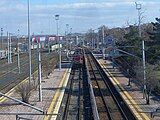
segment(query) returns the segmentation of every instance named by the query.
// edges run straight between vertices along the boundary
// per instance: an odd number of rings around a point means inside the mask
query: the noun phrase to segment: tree
[[[20,83],[22,84],[18,85],[16,89],[15,88],[17,95],[18,93],[21,97],[23,102],[29,103],[29,99],[31,96],[31,94],[35,87],[33,83],[29,85],[29,83],[27,82],[23,82],[25,83]]]
[[[145,80],[146,88],[146,94],[145,98],[146,100],[146,104],[150,104],[150,96],[151,92],[153,92],[156,87],[159,83],[159,81],[156,75],[156,73],[155,66],[153,65],[147,64],[146,67],[146,82]],[[144,84],[143,77],[143,68],[141,64],[141,62],[137,64],[135,68],[136,74],[136,78],[139,82],[141,86],[142,85]]]
[[[148,47],[148,50],[149,54],[148,58],[149,58],[151,63],[155,63],[159,61],[158,60],[160,57],[159,58],[160,54],[160,38],[159,40],[160,36],[160,18],[156,18],[156,22],[154,23],[152,22],[153,27],[153,31],[149,32],[148,32],[150,36],[151,41],[149,41],[148,45],[147,43]]]

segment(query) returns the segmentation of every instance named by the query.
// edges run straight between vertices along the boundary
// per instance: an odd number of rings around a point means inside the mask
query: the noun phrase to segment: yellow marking
[[[52,101],[47,112],[48,114],[52,114],[54,110],[54,114],[59,112],[56,111],[60,110],[56,108],[61,104],[61,101],[63,97],[61,94],[61,90],[58,89],[53,97]],[[59,85],[59,88],[64,86],[64,83],[66,83],[66,77],[68,70],[66,70],[61,81]],[[49,116],[46,116],[45,115],[44,120],[48,120],[52,117],[51,116],[47,115]],[[57,115],[53,115],[52,118],[53,118],[53,119],[57,117]],[[57,102],[59,104],[57,107]]]
[[[135,101],[128,93],[126,90],[125,92],[125,90],[120,84],[114,76],[110,73],[108,69],[105,70],[107,70],[106,74],[111,77],[108,77],[112,79],[112,82],[113,84],[118,86],[119,87],[115,87],[119,89],[121,95],[128,105],[129,105],[130,109],[132,109],[132,110],[134,114],[137,118],[139,120],[144,120],[142,118],[142,117],[145,119],[146,120],[150,120],[148,116],[144,113],[140,113],[137,111],[142,111],[142,110]],[[103,68],[106,68],[101,61],[97,61],[99,62],[102,67],[103,65]],[[140,116],[141,116],[142,116],[141,118]]]

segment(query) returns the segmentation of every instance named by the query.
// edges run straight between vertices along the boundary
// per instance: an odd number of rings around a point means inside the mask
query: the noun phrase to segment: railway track
[[[6,92],[8,91],[15,86],[20,82],[26,78],[27,78],[27,77],[29,73],[29,67],[28,56],[27,53],[25,57],[24,55],[22,59],[21,57],[21,74],[18,73],[18,69],[15,61],[14,64],[12,66],[8,67],[5,68],[5,70],[6,72],[2,74],[1,73],[0,80],[0,88],[1,92],[5,93]],[[38,63],[37,62],[37,55],[36,53],[32,55],[32,73],[37,70]],[[42,66],[44,63],[44,59],[48,58],[51,59],[51,58],[55,59],[55,65],[56,63],[56,58],[53,58],[53,54],[49,54],[51,55],[49,57],[47,53],[43,53],[42,56]]]
[[[88,70],[90,75],[91,83],[93,87],[94,94],[97,108],[98,114],[100,120],[133,120],[137,119],[135,117],[120,95],[105,73],[102,68],[101,68],[96,60],[92,54],[88,51],[86,51],[87,63]]]
[[[90,103],[89,87],[88,82],[86,76],[86,72],[85,67],[77,69],[72,69],[69,80],[67,85],[61,107],[59,111],[59,113],[62,115],[58,117],[57,120],[91,120],[93,119],[92,115],[91,102]]]
[[[68,81],[67,87],[65,91],[65,96],[64,96],[65,98],[63,102],[65,105],[62,109],[62,116],[58,119],[65,120],[71,120],[73,119],[78,120],[82,119],[83,115],[82,117],[82,108],[83,110],[82,99],[82,73],[81,69],[75,70],[76,69],[72,70],[70,75],[69,82]]]

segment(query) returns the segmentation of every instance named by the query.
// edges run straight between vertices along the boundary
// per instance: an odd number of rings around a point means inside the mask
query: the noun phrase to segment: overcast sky
[[[155,17],[160,17],[160,0],[140,0],[142,1],[134,0],[30,0],[30,13],[31,33],[40,34],[56,34],[56,24],[54,16],[56,14],[60,14],[59,26],[59,30],[61,34],[65,34],[64,33],[66,29],[66,24],[69,24],[69,27],[72,28],[72,32],[84,32],[91,28],[95,29],[102,25],[106,25],[110,28],[115,27],[123,27],[127,26],[127,20],[131,24],[137,23],[137,13],[135,5],[135,1],[142,4],[142,9],[144,18],[143,19],[143,23],[151,22],[151,21],[155,22]],[[17,34],[17,29],[20,29],[20,34],[27,34],[27,0],[0,0],[0,25],[4,30],[5,35],[7,31]]]

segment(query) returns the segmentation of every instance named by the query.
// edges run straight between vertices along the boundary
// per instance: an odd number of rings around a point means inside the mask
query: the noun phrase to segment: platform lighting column
[[[72,28],[70,28],[70,52],[72,48],[72,42],[73,44],[72,38],[72,34],[71,36],[72,32]]]
[[[91,29],[91,44],[92,42],[91,46],[92,44],[92,49],[94,49],[94,40],[93,36],[94,30]]]
[[[57,38],[59,46],[59,70],[61,70],[61,45],[60,47],[61,41],[60,43],[58,28],[59,30],[58,25],[59,15],[55,15],[56,24],[57,28]]]
[[[143,98],[147,97],[146,96],[146,88],[147,90],[146,85],[146,72],[145,59],[145,53],[144,40],[142,39],[142,51],[143,65]],[[138,25],[139,33],[139,37],[142,38],[141,34],[141,13],[140,12],[141,8],[141,4],[139,4],[135,2],[137,11],[138,11]]]
[[[38,72],[39,86],[39,100],[41,103],[42,99],[42,87],[41,83],[42,79],[42,75],[41,70],[42,72],[41,67],[41,51],[40,50],[41,46],[40,41],[40,37],[37,42],[38,46]]]
[[[19,39],[20,35],[19,32],[19,28],[18,30],[18,38],[17,45],[17,49],[18,57],[17,55],[18,59],[17,57],[18,61],[18,69],[20,75],[20,61],[19,48]]]
[[[31,65],[31,47],[30,34],[30,0],[27,0],[28,4],[28,47],[29,61],[29,86],[31,83],[32,72]]]
[[[9,54],[9,37],[10,35],[7,31],[7,52],[8,64],[10,63]]]
[[[1,28],[1,49],[3,49],[3,28]]]
[[[102,55],[104,60],[105,58],[105,51],[104,46],[105,48],[104,43],[104,25],[102,28]]]
[[[69,30],[69,24],[66,24],[66,36],[67,48],[69,51],[69,40],[67,36],[68,36]]]
[[[11,43],[12,45],[11,40],[12,36],[11,38],[11,33],[9,33],[9,60],[11,64],[12,62],[12,50]]]

